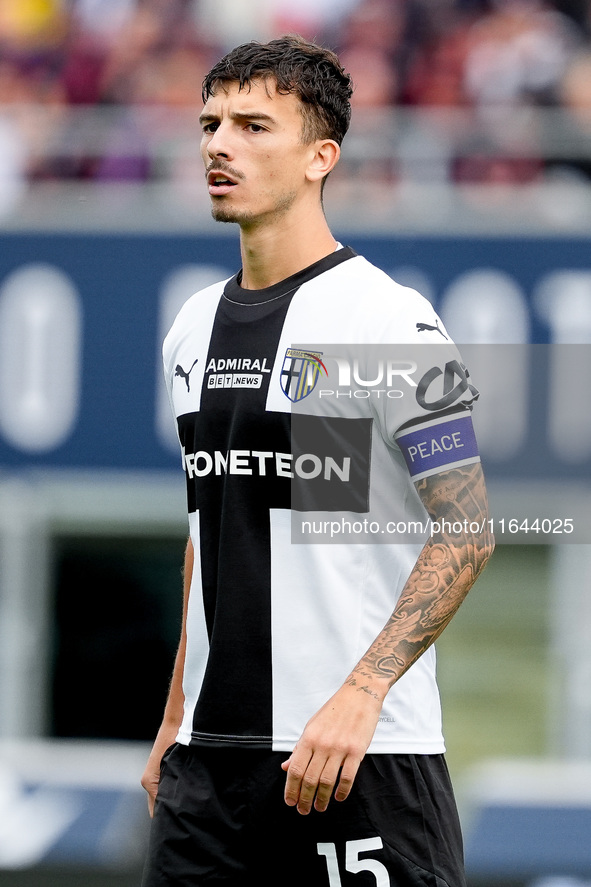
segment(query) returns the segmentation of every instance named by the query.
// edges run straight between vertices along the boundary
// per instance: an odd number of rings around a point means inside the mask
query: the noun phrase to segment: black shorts
[[[421,887],[465,887],[461,833],[447,767],[442,755],[365,755],[349,798],[342,802],[331,801],[326,812],[312,811],[305,817],[283,802],[286,775],[280,766],[289,754],[256,750],[193,748],[175,744],[163,757],[160,782],[142,887],[196,887],[200,885],[231,885],[235,887]]]

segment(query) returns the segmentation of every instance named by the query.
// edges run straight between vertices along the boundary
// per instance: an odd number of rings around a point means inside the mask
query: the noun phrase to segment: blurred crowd
[[[55,180],[144,181],[191,174],[194,157],[186,152],[186,139],[179,137],[179,121],[185,120],[188,134],[197,141],[194,110],[201,103],[201,82],[208,67],[232,46],[247,39],[267,39],[285,32],[297,32],[335,48],[354,79],[356,119],[371,122],[376,133],[389,131],[378,122],[412,109],[460,111],[479,123],[465,134],[462,150],[450,152],[444,174],[457,182],[531,182],[556,166],[586,180],[591,176],[591,0],[277,0],[0,0],[0,180],[6,184],[3,200],[10,200],[10,182]],[[559,137],[574,146],[568,158],[544,158],[538,145]],[[535,113],[539,109],[561,111],[559,132],[542,132]],[[443,143],[458,136],[449,122],[430,136]],[[391,179],[402,173],[394,160],[385,171]]]

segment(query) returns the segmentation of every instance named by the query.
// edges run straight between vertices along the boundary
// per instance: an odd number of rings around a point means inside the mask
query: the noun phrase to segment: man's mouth
[[[222,172],[210,171],[207,176],[208,188],[210,195],[219,196],[229,193],[238,183],[225,173]]]

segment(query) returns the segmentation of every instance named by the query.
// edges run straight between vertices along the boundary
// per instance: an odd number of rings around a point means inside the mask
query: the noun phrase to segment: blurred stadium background
[[[458,342],[496,345],[484,370],[498,396],[480,434],[495,518],[518,518],[517,532],[504,532],[493,561],[438,646],[449,761],[459,792],[471,887],[590,887],[591,879],[591,528],[589,513],[591,438],[591,3],[584,0],[152,0],[0,0],[0,881],[8,887],[126,887],[138,884],[148,822],[139,777],[162,710],[179,629],[181,560],[185,536],[183,479],[160,379],[159,344],[179,304],[200,286],[233,272],[239,261],[236,232],[211,223],[198,151],[201,79],[212,62],[238,42],[296,31],[337,48],[356,83],[353,126],[325,196],[334,232],[398,279],[415,286],[434,302]],[[575,519],[575,535],[526,533],[522,519]]]

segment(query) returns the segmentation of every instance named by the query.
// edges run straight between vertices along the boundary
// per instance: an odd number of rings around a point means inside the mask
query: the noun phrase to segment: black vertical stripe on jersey
[[[290,508],[290,487],[288,478],[277,478],[274,471],[264,477],[212,473],[191,483],[200,515],[200,552],[205,612],[210,644],[208,663],[193,720],[193,741],[220,742],[236,741],[256,745],[270,745],[272,736],[271,566],[270,508]],[[290,453],[289,414],[265,411],[270,374],[263,372],[260,389],[208,388],[206,372],[199,411],[181,432],[187,452],[241,449]],[[245,323],[237,322],[229,303],[221,302],[214,322],[207,361],[231,358],[266,359],[267,367],[272,367],[292,293],[275,303],[273,312]],[[250,307],[240,306],[239,311],[252,318]]]

